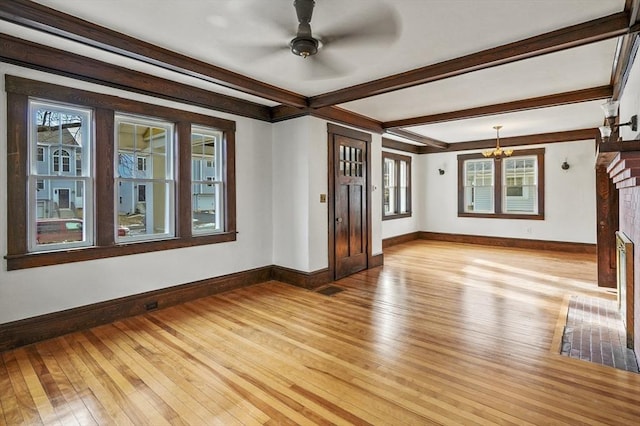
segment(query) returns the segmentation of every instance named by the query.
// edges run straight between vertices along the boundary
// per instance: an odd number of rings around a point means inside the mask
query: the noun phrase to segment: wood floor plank
[[[21,371],[16,358],[17,350],[3,353],[3,358],[8,375],[11,383],[11,387],[7,388],[7,394],[13,392],[22,421],[21,424],[43,424],[39,414]],[[2,399],[9,398],[6,395]]]
[[[562,425],[636,424],[640,416],[640,375],[558,355],[568,296],[579,295],[611,300],[616,294],[596,287],[596,260],[594,255],[501,248],[419,240],[385,249],[385,266],[355,274],[332,284],[345,289],[331,297],[274,281],[246,287],[3,353],[0,362],[0,424],[93,424],[144,425],[169,424],[264,425],[331,424]]]

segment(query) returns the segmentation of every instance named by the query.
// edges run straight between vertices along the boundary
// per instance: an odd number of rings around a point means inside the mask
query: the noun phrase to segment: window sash
[[[184,142],[173,148],[180,150],[180,155],[174,154],[174,161],[180,165],[173,171],[181,176],[175,185],[174,217],[175,237],[122,245],[117,244],[115,236],[115,175],[106,165],[110,163],[114,166],[116,154],[114,125],[116,113],[111,96],[74,88],[54,85],[7,75],[7,132],[16,136],[8,141],[9,152],[14,153],[7,165],[7,196],[16,206],[7,213],[8,222],[6,265],[8,270],[13,270],[180,248],[219,243],[236,240],[235,151],[235,122],[192,112],[120,98],[116,104],[123,114],[158,117],[175,125],[175,137]],[[190,147],[188,141],[192,123],[221,130],[223,137],[223,175],[225,187],[222,193],[225,216],[224,231],[213,235],[201,235],[192,239],[190,207],[191,192],[190,183]],[[35,232],[35,221],[31,215],[47,208],[44,201],[38,198],[37,179],[30,179],[30,174],[43,174],[56,178],[69,178],[68,190],[61,195],[72,194],[74,178],[84,182],[76,182],[76,191],[92,211],[90,215],[85,211],[87,222],[82,229],[93,233],[94,243],[89,250],[79,247],[71,257],[63,250],[47,250],[33,251],[30,241]],[[66,106],[75,110],[78,99],[82,99],[83,105],[77,108],[91,110],[96,127],[82,136],[82,146],[91,143],[91,149],[82,149],[70,154],[70,172],[53,173],[50,145],[45,145],[45,162],[37,163],[37,152],[32,145],[32,102]],[[47,192],[50,186],[46,180],[43,184]],[[90,178],[92,184],[84,184],[85,178]],[[95,163],[89,162],[95,155]],[[38,98],[41,93],[47,98]]]
[[[411,157],[382,151],[382,184],[383,192],[382,196],[383,210],[383,219],[393,219],[411,216]]]
[[[484,158],[481,153],[458,155],[458,217],[475,217],[544,220],[544,148],[517,150],[512,156],[500,159]],[[486,204],[478,206],[478,197],[486,199],[493,198],[493,212],[486,208]],[[493,164],[494,173],[491,175],[485,171],[489,164]],[[478,187],[490,187],[489,183],[493,184],[492,189],[479,189]],[[483,168],[477,165],[483,162],[488,162]],[[474,200],[471,208],[470,200]]]
[[[195,235],[203,235],[219,233],[224,231],[225,217],[224,195],[225,185],[223,173],[224,169],[223,158],[223,133],[216,129],[197,126],[193,126],[191,133],[191,162],[192,166],[191,181],[192,194],[191,205],[191,215],[192,223],[191,232]]]
[[[537,157],[533,156],[519,156],[507,158],[503,160],[503,212],[513,214],[537,214],[538,210],[537,189]]]
[[[164,239],[175,236],[175,203],[174,154],[173,146],[174,124],[169,122],[149,117],[132,116],[125,114],[115,114],[115,151],[116,159],[114,159],[115,175],[114,195],[115,199],[115,224],[114,235],[117,243]]]
[[[488,160],[483,159],[479,160],[466,160],[464,163],[464,211],[471,213],[495,213],[494,184],[494,173],[495,175],[493,160]]]
[[[53,251],[90,246],[94,244],[93,222],[94,211],[93,195],[94,179],[92,175],[91,152],[93,148],[93,110],[68,104],[36,99],[28,99],[29,121],[28,142],[29,174],[27,178],[27,251],[32,252]],[[79,169],[71,172],[71,156],[78,156]],[[73,232],[67,232],[66,227],[80,223]],[[77,187],[82,187],[82,191],[78,192]],[[45,156],[47,152],[51,153],[50,157]]]

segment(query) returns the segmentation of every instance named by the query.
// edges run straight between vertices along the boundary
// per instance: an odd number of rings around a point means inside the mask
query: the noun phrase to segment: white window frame
[[[204,229],[199,229],[195,227],[194,208],[194,201],[192,198],[192,233],[194,236],[203,235],[210,235],[224,232],[225,228],[225,209],[224,202],[225,198],[224,194],[226,183],[224,177],[225,166],[223,162],[223,153],[224,141],[223,132],[217,129],[194,125],[191,130],[192,140],[194,135],[202,135],[211,137],[215,139],[214,154],[214,159],[203,155],[198,155],[192,151],[191,160],[197,159],[201,162],[200,175],[194,177],[192,172],[191,188],[195,185],[205,185],[208,187],[214,187],[214,207],[215,215],[214,226],[212,230]],[[206,164],[207,169],[214,167],[214,175],[212,176],[210,170],[204,170]],[[193,197],[198,194],[192,194]]]
[[[463,162],[463,168],[464,212],[467,213],[481,213],[490,214],[495,212],[494,186],[495,178],[495,166],[493,160],[481,159],[470,159]],[[490,188],[491,198],[492,199],[491,208],[487,210],[475,210],[475,200],[469,200],[467,188],[471,188],[471,192],[475,195],[475,190],[478,186],[474,185],[467,185],[468,179],[467,164],[490,164],[491,166],[491,185],[485,185],[479,186],[484,188]],[[469,209],[470,205],[474,207],[473,209]]]
[[[92,246],[94,242],[94,202],[93,197],[94,179],[93,153],[94,147],[93,110],[75,105],[42,100],[31,98],[28,105],[30,122],[28,131],[29,145],[29,175],[27,179],[28,189],[28,215],[27,246],[29,252],[45,252]],[[39,149],[37,131],[38,133],[37,113],[38,109],[49,109],[65,114],[79,115],[83,117],[83,124],[81,131],[82,166],[80,175],[66,175],[59,171],[55,171],[52,164],[48,172],[38,173],[38,163]],[[37,199],[37,193],[40,187],[44,189],[48,182],[50,187],[53,180],[58,181],[67,181],[70,187],[76,188],[77,182],[82,182],[85,191],[82,198],[82,205],[75,207],[82,209],[83,233],[82,241],[41,244],[37,242],[37,219],[38,204],[43,202]],[[59,143],[51,145],[50,152],[63,151],[69,154],[69,168],[71,156],[68,148],[63,146],[61,140]],[[62,165],[64,170],[64,163],[60,162],[58,166]],[[50,159],[53,163],[53,154]]]
[[[123,236],[118,233],[119,222],[118,209],[114,209],[114,236],[117,244],[144,241],[164,240],[176,236],[175,228],[176,214],[175,202],[176,190],[176,156],[174,123],[152,117],[141,116],[122,113],[116,113],[114,117],[114,157],[113,161],[114,169],[114,205],[119,205],[119,189],[127,184],[137,185],[141,184],[146,186],[147,190],[154,191],[154,184],[164,185],[166,189],[164,208],[164,222],[162,226],[165,232],[155,232],[147,230],[143,235],[130,232]],[[135,176],[131,177],[120,177],[118,167],[120,163],[119,136],[119,129],[121,124],[160,128],[164,130],[166,134],[164,179],[155,179],[147,172],[144,177]],[[135,171],[138,171],[138,153],[134,153]],[[132,195],[137,201],[138,195],[137,188]],[[147,158],[144,163],[148,167],[149,163]]]
[[[503,199],[502,203],[503,209],[503,213],[508,214],[530,214],[534,215],[538,213],[537,187],[538,183],[538,171],[537,156],[517,156],[506,158],[502,160],[502,185],[503,189],[502,194]],[[522,188],[522,196],[507,196],[507,163],[511,161],[533,160],[533,177],[534,185],[526,185],[524,184],[517,186]],[[528,200],[532,195],[537,197],[532,211],[514,210],[509,210],[507,206],[507,198],[519,199],[522,200]]]

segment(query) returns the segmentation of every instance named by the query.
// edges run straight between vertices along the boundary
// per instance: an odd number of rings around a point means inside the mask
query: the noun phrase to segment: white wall
[[[0,129],[6,129],[6,93],[4,89],[4,75],[9,74],[114,95],[233,120],[237,124],[236,140],[237,228],[239,233],[235,242],[187,248],[13,271],[8,271],[4,259],[0,271],[0,323],[7,322],[111,299],[265,266],[272,265],[272,207],[271,124],[117,90],[77,81],[11,65],[0,63]],[[7,184],[7,134],[4,130],[0,132],[0,189],[0,251],[3,255],[7,253],[6,238],[8,205],[5,188]]]
[[[457,158],[458,152],[437,154],[420,155],[418,163],[422,169],[422,177],[425,183],[424,204],[420,210],[422,231],[443,233],[492,236],[514,238],[585,243],[593,244],[596,240],[595,159],[594,141],[580,141],[542,145],[545,149],[545,220],[533,220],[462,218],[457,216]],[[560,166],[566,159],[571,166],[569,170],[562,170]],[[446,170],[445,175],[438,175],[438,167]]]
[[[308,116],[273,124],[273,264],[305,272],[314,272],[328,267],[328,203],[320,203],[320,194],[328,194],[328,144],[327,121]],[[379,184],[381,178],[380,161],[381,136],[374,134],[372,138],[372,183],[378,188],[372,192],[372,254],[378,254],[382,252],[380,221],[381,213],[381,204]]]

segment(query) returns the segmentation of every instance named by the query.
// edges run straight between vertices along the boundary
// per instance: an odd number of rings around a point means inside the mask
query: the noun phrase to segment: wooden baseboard
[[[422,239],[462,243],[486,245],[504,247],[561,251],[576,253],[596,254],[596,245],[594,244],[540,240],[535,240],[512,238],[469,235],[441,233],[425,232],[419,232],[419,238]]]
[[[0,325],[0,352],[81,330],[113,322],[128,317],[145,313],[152,310],[164,308],[230,290],[272,280],[276,280],[308,289],[314,289],[332,281],[329,270],[325,269],[313,272],[303,272],[278,266],[266,266],[261,268],[236,273],[129,296],[11,322]],[[383,254],[370,257],[370,267],[380,266],[383,262]]]
[[[412,233],[405,234],[383,239],[382,244],[383,249],[389,247],[399,244],[405,243],[414,240],[421,238],[420,232],[414,232]]]
[[[304,272],[279,266],[272,266],[272,279],[290,284],[307,289],[314,289],[332,281],[329,270],[325,269],[313,272]]]
[[[20,320],[0,325],[0,352],[80,330],[113,322],[124,318],[141,314],[154,309],[164,308],[214,294],[267,281],[272,278],[272,266],[255,269],[171,287],[102,302]]]
[[[372,268],[376,267],[381,266],[384,264],[384,257],[383,253],[378,254],[370,256],[368,261],[368,265],[369,269]]]

